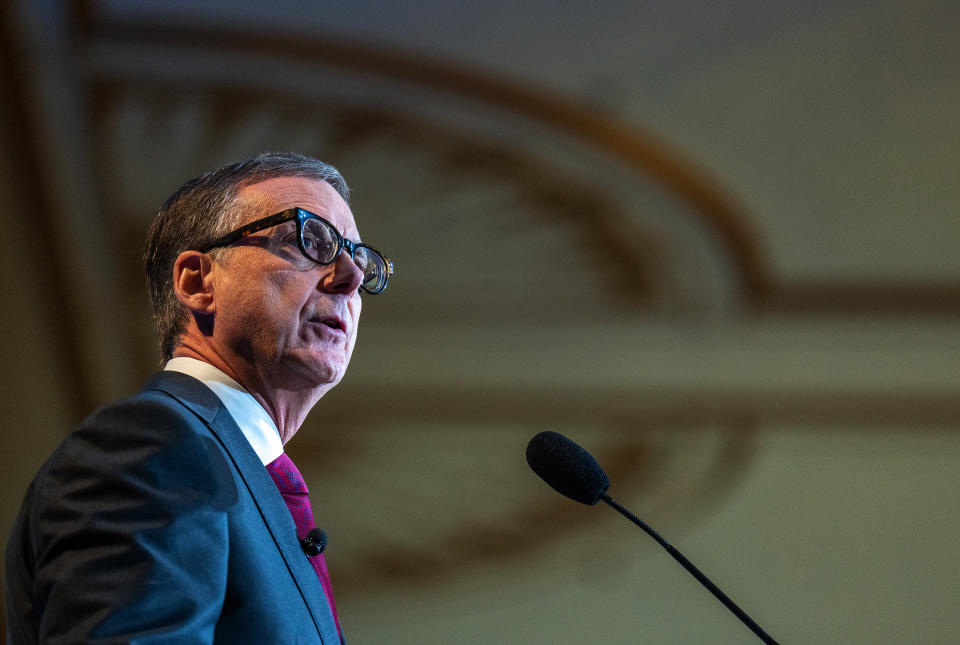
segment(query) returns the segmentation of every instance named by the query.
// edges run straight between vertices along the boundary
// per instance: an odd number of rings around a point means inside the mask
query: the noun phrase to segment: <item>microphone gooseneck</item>
[[[684,556],[651,527],[615,500],[605,494],[611,483],[604,471],[589,453],[573,441],[556,432],[544,431],[534,436],[527,445],[526,458],[532,470],[558,492],[579,502],[592,506],[602,500],[646,532],[764,642],[768,645],[779,645],[765,631]]]

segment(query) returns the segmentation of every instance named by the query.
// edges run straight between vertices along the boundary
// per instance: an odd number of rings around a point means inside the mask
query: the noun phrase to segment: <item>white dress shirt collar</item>
[[[198,379],[211,389],[223,403],[264,465],[270,463],[283,453],[283,446],[279,432],[273,420],[255,398],[232,379],[217,368],[205,362],[187,357],[176,357],[167,362],[164,369],[183,373]]]

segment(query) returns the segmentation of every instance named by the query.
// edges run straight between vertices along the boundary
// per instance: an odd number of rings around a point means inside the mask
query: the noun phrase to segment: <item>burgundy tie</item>
[[[302,540],[316,525],[309,499],[309,493],[301,474],[293,462],[286,454],[282,453],[278,458],[265,466],[273,479],[289,510],[296,526],[298,538]],[[330,606],[339,632],[340,626],[328,570],[323,553],[308,558],[315,570],[321,583]]]

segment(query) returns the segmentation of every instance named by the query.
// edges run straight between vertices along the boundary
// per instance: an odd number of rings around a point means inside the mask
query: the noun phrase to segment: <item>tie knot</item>
[[[294,463],[284,452],[279,457],[267,465],[266,468],[276,484],[278,489],[282,494],[295,495],[304,495],[308,494],[308,490],[300,472]]]

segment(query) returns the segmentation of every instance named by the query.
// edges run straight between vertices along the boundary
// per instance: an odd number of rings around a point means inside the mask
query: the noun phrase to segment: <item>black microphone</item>
[[[308,557],[313,557],[322,553],[327,545],[327,534],[321,528],[313,528],[300,542],[301,547]]]
[[[645,531],[763,641],[769,645],[779,645],[768,634],[674,547],[642,520],[606,494],[610,480],[595,459],[579,445],[561,434],[550,431],[544,431],[534,436],[527,445],[526,458],[532,470],[558,492],[579,502],[590,505],[602,500]]]
[[[544,431],[534,436],[528,444],[526,451],[526,459],[532,470],[558,492],[579,502],[594,506],[610,485],[610,479],[593,457],[580,446],[559,433],[548,431]]]

